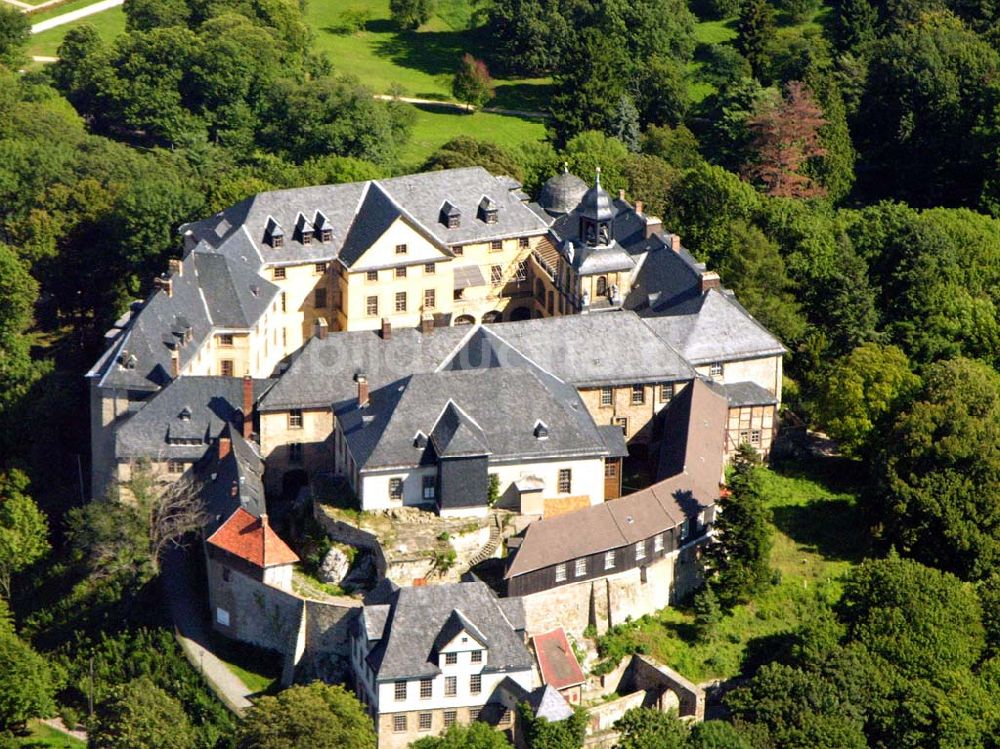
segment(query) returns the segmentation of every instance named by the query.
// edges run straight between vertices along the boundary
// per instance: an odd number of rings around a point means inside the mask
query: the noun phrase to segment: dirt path
[[[452,101],[426,99],[403,96],[395,96],[384,94],[374,94],[374,98],[384,101],[391,101],[396,100],[411,104],[428,105],[463,113],[470,113],[478,110],[474,107]],[[544,112],[493,107],[482,107],[479,111],[488,113],[532,118],[537,119],[546,119],[550,116]]]
[[[87,735],[84,731],[78,730],[72,730],[66,727],[62,719],[58,717],[53,718],[40,719],[39,722],[61,733],[65,734],[85,743],[87,743],[88,739]]]

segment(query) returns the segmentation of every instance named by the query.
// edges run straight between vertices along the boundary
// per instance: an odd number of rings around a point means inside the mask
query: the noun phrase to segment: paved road
[[[161,568],[161,581],[165,601],[169,608],[174,624],[176,637],[190,663],[202,673],[207,683],[228,708],[239,715],[252,704],[249,697],[252,693],[243,683],[211,650],[210,631],[201,589],[194,577],[198,573],[191,556],[200,552],[200,547],[196,543],[187,549],[172,549],[167,552]]]
[[[36,34],[46,30],[90,16],[118,6],[123,5],[124,0],[101,0],[101,1],[77,10],[53,17],[35,24],[31,28],[31,33]]]

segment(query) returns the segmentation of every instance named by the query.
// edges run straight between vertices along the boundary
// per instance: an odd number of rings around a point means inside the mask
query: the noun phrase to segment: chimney
[[[171,352],[171,377],[176,378],[180,375],[180,371],[179,352],[175,350]]]
[[[165,291],[168,298],[172,296],[172,280],[164,275],[163,275],[154,279],[154,288]]]
[[[231,451],[231,438],[227,435],[223,435],[218,438],[218,454],[217,458],[221,461],[229,455]]]
[[[621,201],[625,201],[625,196],[626,194],[624,189],[620,189],[619,192],[619,200]]]
[[[327,337],[328,325],[326,318],[317,318],[314,324],[314,336],[321,340],[325,339]]]
[[[183,261],[184,260],[180,259],[173,258],[168,260],[168,269],[171,274],[175,274],[182,277],[183,275]]]
[[[243,402],[242,406],[243,418],[242,430],[243,438],[252,439],[253,429],[253,379],[247,374],[243,380]]]
[[[355,375],[355,380],[357,384],[357,395],[360,408],[366,407],[369,403],[369,394],[367,378],[365,374],[359,373]]]
[[[635,203],[635,212],[640,215],[644,213],[644,202],[637,200]]]
[[[431,316],[425,316],[421,318],[420,331],[423,335],[431,335],[435,326],[434,318]]]
[[[703,293],[711,289],[717,289],[721,288],[721,279],[717,272],[711,271],[706,271],[701,274],[701,292]]]
[[[681,239],[679,235],[675,234],[669,234],[669,244],[671,249],[675,252],[679,253],[681,249]]]
[[[391,337],[391,324],[388,318],[382,318],[381,325],[381,336],[383,340],[389,340]]]
[[[645,238],[649,239],[652,235],[662,233],[662,221],[658,217],[648,216],[644,216],[645,222]]]

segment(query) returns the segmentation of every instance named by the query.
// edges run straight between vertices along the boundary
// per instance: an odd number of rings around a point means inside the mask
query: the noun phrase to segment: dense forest
[[[454,139],[427,160],[428,169],[476,164],[517,177],[533,194],[563,161],[584,178],[600,165],[605,186],[644,201],[787,347],[785,407],[836,441],[866,488],[858,508],[871,539],[871,557],[849,573],[838,596],[747,666],[742,685],[725,696],[729,722],[692,731],[672,721],[634,718],[624,736],[635,747],[881,747],[891,749],[1000,746],[1000,121],[1000,3],[985,0],[730,0],[481,0],[474,15],[478,33],[493,43],[469,68],[552,78],[547,140],[512,149],[470,137]],[[301,6],[291,0],[127,0],[126,32],[109,44],[85,23],[67,34],[54,64],[41,71],[25,67],[28,19],[8,5],[0,6],[0,731],[58,711],[69,722],[86,719],[103,746],[144,746],[145,737],[115,744],[115,725],[148,722],[151,737],[168,725],[184,746],[225,747],[238,740],[233,720],[180,655],[155,605],[157,564],[143,505],[85,504],[88,439],[86,371],[101,350],[103,332],[180,249],[176,228],[261,190],[393,175],[412,128],[412,109],[376,98],[348,69],[316,52]],[[718,574],[699,604],[704,627],[770,582],[766,565]],[[736,31],[731,42],[697,41],[695,24],[715,18]],[[762,488],[751,465],[729,501],[758,502]],[[395,13],[420,23],[420,2],[399,0]],[[757,528],[757,550],[766,550],[766,528]]]

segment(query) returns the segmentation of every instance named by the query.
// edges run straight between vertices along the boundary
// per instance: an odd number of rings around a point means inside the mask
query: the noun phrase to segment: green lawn
[[[33,25],[47,19],[70,12],[74,11],[92,4],[99,0],[69,0],[71,1],[58,5],[49,7],[44,10],[29,14],[28,18]]]
[[[52,56],[57,55],[57,49],[68,31],[85,23],[92,25],[98,32],[100,36],[105,42],[109,42],[125,30],[125,15],[120,6],[102,12],[43,32],[32,36],[28,51],[29,55]],[[61,6],[59,10],[63,10],[69,6]]]
[[[766,476],[766,486],[776,528],[771,564],[780,572],[781,581],[747,605],[738,606],[720,624],[713,640],[704,644],[693,642],[692,614],[687,608],[668,608],[637,623],[636,630],[625,636],[650,654],[696,682],[735,676],[743,670],[746,662],[771,653],[781,638],[807,620],[822,602],[831,602],[839,598],[844,573],[863,558],[867,550],[867,534],[859,521],[854,490],[842,477],[852,475],[852,466],[843,461],[833,460],[796,470],[769,471]]]
[[[247,688],[253,694],[267,694],[278,685],[281,668],[281,655],[218,636],[212,636],[212,651]]]
[[[85,743],[36,721],[30,721],[28,727],[28,735],[17,738],[18,745],[26,748],[30,747],[40,749],[44,748],[61,749],[85,749]]]

